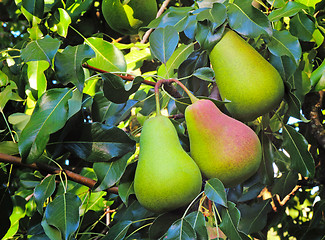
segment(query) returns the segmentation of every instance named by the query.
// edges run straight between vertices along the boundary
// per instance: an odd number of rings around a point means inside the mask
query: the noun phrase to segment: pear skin
[[[262,156],[261,145],[257,136],[253,130],[243,123],[221,112],[212,101],[200,99],[186,108],[185,115],[190,143],[190,148],[191,156],[199,167],[203,175],[207,178],[218,178],[227,187],[232,187],[243,182],[252,176],[258,170]]]
[[[122,4],[120,0],[103,0],[102,5],[102,9],[103,15],[106,21],[111,28],[116,31],[120,33],[128,35],[131,34],[137,34],[139,28],[147,25],[156,17],[157,11],[157,5],[156,0],[129,0],[126,4]]]
[[[245,41],[235,32],[227,29],[219,42],[214,47],[209,56],[215,75],[216,82],[223,100],[226,99],[232,101],[225,106],[233,118],[243,121],[252,121],[258,117],[271,111],[277,107],[283,99],[284,91],[284,86],[282,78],[276,69],[261,55],[249,44]]]
[[[191,157],[184,151],[180,143],[175,127],[167,117],[163,116],[156,116],[145,121],[140,138],[140,149],[138,163],[136,170],[134,182],[134,188],[135,194],[140,204],[149,210],[160,213],[173,210],[186,205],[190,203],[200,192],[202,184],[202,178],[201,173],[198,167]]]

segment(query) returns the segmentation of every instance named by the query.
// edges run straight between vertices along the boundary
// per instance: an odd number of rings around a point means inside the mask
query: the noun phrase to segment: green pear
[[[163,212],[170,211],[189,204],[200,192],[202,184],[202,178],[201,173],[198,167],[191,157],[184,151],[180,143],[175,127],[167,117],[163,116],[156,116],[145,121],[140,138],[140,149],[138,163],[135,174],[134,183],[134,190],[137,198],[141,205],[154,212]]]
[[[215,73],[216,82],[222,99],[232,101],[225,106],[233,118],[243,121],[251,121],[262,115],[271,111],[277,107],[282,100],[284,93],[284,86],[282,78],[276,69],[248,43],[241,38],[238,34],[231,30],[226,29],[224,34],[220,41],[215,45],[209,56],[212,67]]]
[[[157,11],[157,5],[156,0],[123,0],[125,1],[117,0],[103,0],[102,5],[102,12],[105,19],[109,26],[114,30],[122,34],[130,35],[131,34],[137,34],[139,28],[147,25],[156,17]]]
[[[187,126],[190,143],[190,148],[191,156],[199,167],[203,175],[207,178],[218,178],[227,187],[232,187],[243,182],[252,176],[258,170],[262,156],[261,145],[259,139],[253,130],[243,123],[221,112],[212,101],[206,99],[202,99],[196,101],[185,109],[185,118]]]

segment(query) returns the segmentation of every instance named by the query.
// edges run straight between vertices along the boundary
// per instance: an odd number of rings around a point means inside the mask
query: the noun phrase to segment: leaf
[[[34,192],[34,196],[33,194],[36,203],[38,212],[41,214],[43,213],[43,209],[44,203],[48,197],[49,198],[52,195],[54,191],[56,186],[55,181],[55,175],[51,175],[47,177],[43,179],[43,180],[40,184],[35,187]]]
[[[115,224],[108,232],[106,236],[101,239],[102,240],[120,240],[124,239],[125,236],[128,230],[132,224],[132,221],[127,220],[125,221],[121,221]]]
[[[301,134],[289,125],[285,125],[283,128],[283,148],[290,154],[291,164],[291,168],[299,172],[305,177],[313,177],[315,173],[315,165],[314,160],[311,154],[308,150],[308,143],[302,134]]]
[[[91,47],[96,54],[97,55],[93,58],[87,61],[88,64],[94,67],[104,70],[108,72],[125,72],[126,70],[126,62],[123,53],[116,47],[112,44],[100,38],[94,37],[93,37],[85,39],[85,43]]]
[[[33,113],[29,121],[26,126],[22,131],[18,145],[21,156],[23,162],[30,163],[36,162],[42,154],[44,150],[49,139],[50,134],[55,132],[62,128],[65,124],[67,120],[68,116],[68,101],[72,95],[71,89],[62,88],[60,89],[51,89],[44,93],[41,97],[37,102]]]
[[[287,195],[291,193],[291,192],[297,184],[299,177],[296,171],[290,171],[288,172],[284,172],[280,178],[275,179],[275,183],[272,188],[272,194],[277,194],[279,195],[281,199],[285,198]]]
[[[238,226],[240,218],[240,214],[239,210],[235,207],[235,204],[229,201],[228,200],[227,206],[228,204],[228,208],[222,208],[221,215],[222,221],[219,226],[223,233],[230,239],[240,239],[238,240],[250,239],[250,238],[238,230]]]
[[[10,219],[10,215],[12,214],[13,206],[10,194],[7,188],[2,188],[1,186],[0,191],[0,206],[1,210],[0,221],[1,222],[0,229],[0,238],[2,239],[6,239],[4,238],[3,238],[10,227],[11,224]],[[1,175],[1,171],[0,173]]]
[[[43,19],[44,7],[44,0],[22,0],[22,7],[30,14],[24,14],[30,23],[33,19],[33,17],[32,16],[35,16],[41,19],[42,17]],[[31,16],[29,15],[33,15]]]
[[[71,19],[68,13],[65,9],[59,7],[48,21],[50,29],[55,32],[56,31],[60,36],[65,37],[67,36],[68,32],[69,25],[71,24]]]
[[[2,89],[0,93],[0,107],[1,111],[3,110],[6,105],[8,101],[13,99],[15,94],[14,90],[18,89],[16,83],[14,81],[10,81],[8,85],[7,85],[3,88]]]
[[[62,240],[61,234],[59,230],[58,229],[54,227],[49,225],[46,221],[45,219],[45,215],[43,215],[43,218],[41,222],[41,225],[47,238],[49,238],[51,240]]]
[[[182,218],[173,223],[166,233],[166,237],[164,237],[164,239],[169,240],[196,240],[196,232],[188,221]]]
[[[292,18],[290,20],[290,26],[289,30],[292,35],[298,37],[300,40],[305,41],[309,41],[313,38],[313,34],[315,30],[315,24],[312,20],[307,17],[307,15],[301,12],[300,12]]]
[[[63,239],[68,240],[73,234],[77,229],[79,225],[79,208],[81,204],[79,197],[73,194],[69,193],[65,193],[56,197],[52,202],[50,202],[46,208],[44,215],[46,221],[48,225],[54,227],[60,231]]]
[[[152,239],[161,239],[161,238],[168,230],[171,225],[182,216],[179,214],[175,212],[167,212],[162,214],[161,214],[154,220],[152,224],[149,228],[149,238]]]
[[[240,229],[247,234],[249,234],[257,232],[261,230],[266,226],[267,222],[267,215],[272,209],[270,203],[270,199],[269,199],[265,201],[260,201],[251,205],[243,204],[239,205],[238,208],[242,216],[239,225],[239,229]]]
[[[195,76],[205,81],[212,82],[214,82],[213,77],[214,79],[214,72],[211,68],[207,67],[201,67],[203,68],[196,69],[193,74]]]
[[[187,45],[181,44],[183,45],[178,46],[172,55],[166,63],[167,64],[162,64],[158,69],[158,75],[162,77],[169,78],[175,77],[176,71],[182,63],[182,62],[186,60],[188,56],[192,53],[194,49],[194,45],[190,44],[191,45]]]
[[[18,144],[12,141],[3,141],[1,142],[0,143],[0,153],[11,155],[14,155],[19,154],[18,145]]]
[[[269,49],[271,53],[278,57],[282,56],[286,56],[290,57],[298,66],[298,63],[302,53],[301,47],[298,39],[290,34],[289,32],[285,30],[281,31],[278,31],[274,29],[274,33],[269,42],[267,42],[268,49]]]
[[[93,3],[93,0],[70,0],[66,2],[66,11],[67,11],[71,18],[72,22],[77,22],[77,19],[90,8]]]
[[[259,35],[264,35],[270,37],[272,36],[272,27],[270,22],[265,14],[251,5],[252,0],[235,0],[234,2],[227,5],[227,10],[229,26],[236,31],[243,35],[247,37],[254,38],[261,36]]]
[[[172,55],[178,43],[179,39],[178,33],[177,32],[175,28],[171,26],[168,26],[164,28],[159,28],[152,32],[152,33],[149,38],[150,45],[150,49],[153,56],[163,63],[165,64]]]
[[[127,154],[121,158],[115,161],[109,162],[102,162],[94,163],[93,168],[97,176],[96,191],[101,191],[113,186],[122,176],[126,168],[128,159],[131,157],[132,153],[128,153],[130,154]]]
[[[70,45],[65,48],[63,52],[57,53],[55,60],[55,68],[57,75],[58,79],[61,83],[65,85],[71,82],[77,87],[80,92],[84,91],[83,90],[85,78],[84,72],[82,66],[83,63],[89,59],[95,56],[94,52],[88,45],[84,45],[70,46]]]
[[[135,193],[134,190],[134,182],[124,182],[118,185],[118,194],[123,202],[127,207],[128,204],[128,199],[130,195]]]
[[[134,80],[125,84],[121,77],[118,76],[111,73],[104,73],[106,74],[101,74],[101,76],[104,82],[103,85],[103,89],[104,95],[108,100],[113,102],[117,104],[125,103],[129,98],[131,94],[135,93],[139,88],[143,80],[143,78],[138,76],[139,77],[134,78]]]
[[[300,11],[304,9],[307,9],[307,6],[303,4],[299,3],[295,1],[288,1],[286,5],[279,9],[277,9],[271,12],[268,16],[269,20],[273,22],[276,21],[277,21],[284,17],[290,17],[295,15]]]
[[[225,28],[226,24],[224,24],[220,26],[216,29],[214,28],[214,24],[210,22],[198,22],[197,27],[195,34],[196,39],[199,43],[202,49],[206,50],[210,52],[215,45],[221,38]]]
[[[189,222],[196,232],[198,240],[207,240],[209,239],[204,215],[199,211],[195,211],[185,216],[185,219]]]
[[[135,141],[129,138],[129,136],[122,130],[114,126],[109,126],[97,122],[93,123],[86,123],[78,126],[71,132],[69,137],[64,141],[64,147],[66,148],[80,158],[86,161],[91,162],[107,162],[120,157],[130,152],[134,152],[135,148]]]
[[[38,97],[39,97],[46,91],[47,85],[47,80],[45,75],[44,72],[50,65],[47,61],[41,60],[39,61],[33,61],[27,62],[28,67],[27,74],[30,87],[38,91]]]
[[[127,118],[127,117],[130,113],[132,108],[139,102],[136,100],[129,99],[126,103],[117,104],[109,101],[104,96],[103,92],[97,92],[94,97],[93,99],[92,110],[92,117],[94,121],[99,122],[105,122],[105,124],[110,125],[117,125],[122,121]]]
[[[263,184],[267,185],[271,185],[273,182],[274,175],[273,160],[274,159],[272,142],[270,140],[264,132],[260,137],[260,139],[262,147],[262,161],[260,166],[260,170],[263,182]]]
[[[33,61],[39,61],[43,60],[49,62],[52,66],[52,61],[59,48],[61,42],[57,39],[53,39],[51,36],[47,35],[44,38],[37,40],[31,42],[27,44],[27,46],[21,50],[21,55],[22,59],[26,62]]]
[[[214,3],[212,8],[204,10],[199,13],[196,18],[198,21],[202,21],[207,19],[208,20],[215,24],[214,25],[213,27],[216,28],[222,25],[225,21],[227,17],[227,10],[225,5],[217,2],[215,3]]]
[[[227,207],[227,199],[225,190],[224,186],[220,180],[216,178],[214,178],[207,181],[205,186],[204,191],[208,198],[212,201],[225,207]]]

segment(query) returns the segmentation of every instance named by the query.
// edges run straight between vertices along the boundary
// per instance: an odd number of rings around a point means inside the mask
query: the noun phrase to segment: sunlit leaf
[[[279,20],[284,17],[289,17],[293,16],[303,9],[306,9],[307,7],[307,6],[298,2],[294,1],[287,1],[286,5],[279,9],[277,9],[271,12],[268,16],[269,20],[273,22]]]
[[[224,186],[221,181],[216,178],[214,178],[207,181],[205,186],[204,191],[208,198],[212,201],[225,207],[227,207],[227,199],[225,190]]]
[[[33,61],[27,62],[28,68],[27,74],[30,87],[38,91],[38,97],[39,97],[46,91],[47,85],[47,80],[45,75],[44,72],[50,65],[47,61],[42,60],[40,61]]]
[[[35,187],[34,192],[34,198],[37,205],[37,209],[42,215],[43,211],[43,207],[44,203],[48,197],[49,198],[52,195],[55,189],[56,184],[55,183],[55,175],[51,175],[43,179],[43,180],[40,184]]]
[[[57,10],[49,20],[49,25],[52,31],[53,31],[57,32],[60,36],[65,37],[67,36],[69,26],[71,23],[71,19],[69,15],[66,10],[62,8],[58,8]]]
[[[213,77],[214,79],[214,72],[211,68],[205,67],[201,68],[200,68],[194,71],[193,75],[205,81],[214,82]]]

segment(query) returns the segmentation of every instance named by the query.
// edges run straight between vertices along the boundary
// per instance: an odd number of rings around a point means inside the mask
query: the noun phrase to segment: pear
[[[218,178],[227,187],[233,187],[243,182],[252,176],[258,170],[262,156],[261,145],[259,139],[253,130],[243,123],[221,112],[215,104],[211,100],[205,99],[197,100],[185,109],[185,118],[187,126],[190,143],[190,148],[191,156],[199,167],[203,175],[207,178]]]
[[[146,120],[143,127],[140,138],[140,149],[137,168],[136,169],[134,181],[134,190],[137,198],[141,205],[151,211],[159,213],[174,210],[190,203],[200,192],[202,184],[202,178],[200,170],[193,160],[183,149],[181,145],[175,128],[171,121],[165,116],[160,115]]]
[[[117,0],[103,0],[102,5],[102,12],[105,19],[109,26],[114,30],[122,34],[130,35],[131,34],[137,34],[139,28],[147,25],[156,17],[157,11],[157,5],[156,0],[123,0],[125,1]]]
[[[276,69],[248,43],[232,30],[226,29],[224,34],[220,41],[216,44],[209,55],[210,61],[215,74],[216,81],[222,100],[226,99],[232,101],[225,106],[233,118],[243,121],[251,121],[262,115],[271,111],[277,107],[282,100],[284,93],[284,86],[282,78]]]

